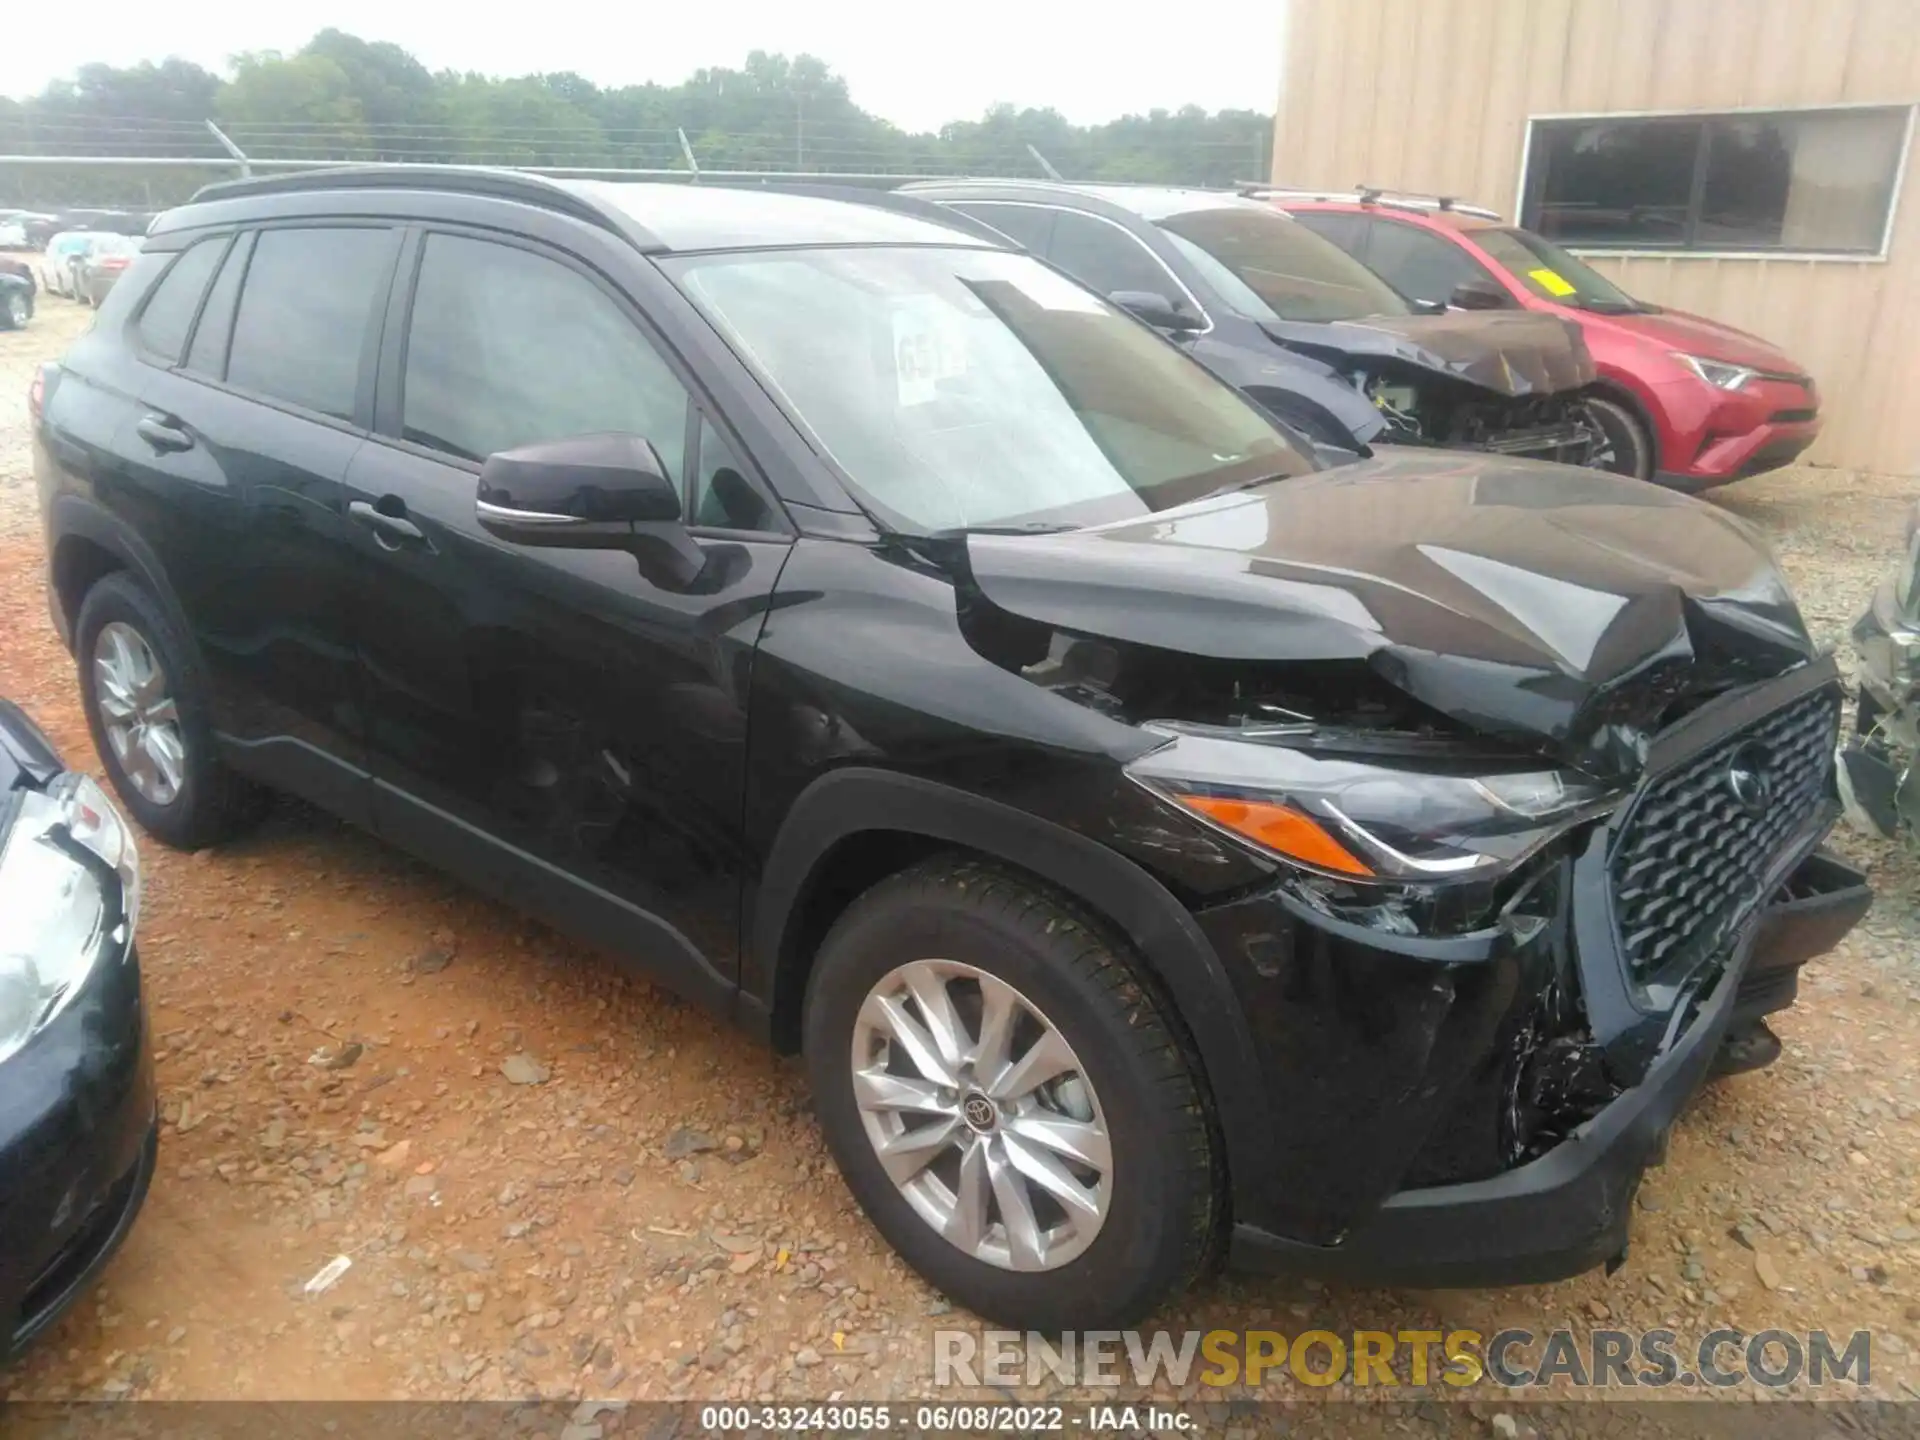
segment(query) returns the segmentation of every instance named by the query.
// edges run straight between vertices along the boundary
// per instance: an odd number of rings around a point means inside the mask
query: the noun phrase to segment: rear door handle
[[[351,519],[375,531],[376,538],[391,544],[409,543],[424,544],[426,536],[421,529],[403,515],[389,514],[368,501],[356,500],[349,503],[348,512]],[[391,497],[383,497],[383,503],[401,503]]]
[[[192,435],[173,417],[148,413],[137,422],[136,431],[154,450],[164,453],[182,452],[192,448],[195,442]]]

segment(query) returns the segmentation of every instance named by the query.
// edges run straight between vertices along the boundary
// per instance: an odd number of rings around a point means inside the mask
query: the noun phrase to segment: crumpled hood
[[[968,537],[972,582],[994,607],[1065,631],[1215,658],[1259,662],[1363,661],[1391,685],[1465,725],[1609,779],[1638,773],[1648,741],[1680,698],[1782,674],[1816,655],[1796,605],[1763,545],[1743,523],[1707,503],[1611,474],[1485,456],[1424,451],[1389,455],[1111,525],[1053,535]]]
[[[1362,321],[1314,323],[1280,320],[1262,322],[1261,327],[1272,339],[1344,369],[1344,362],[1362,358],[1390,359],[1482,386],[1510,397],[1555,393],[1591,384],[1597,373],[1579,326],[1553,315],[1527,311],[1452,311],[1437,315],[1375,316]]]

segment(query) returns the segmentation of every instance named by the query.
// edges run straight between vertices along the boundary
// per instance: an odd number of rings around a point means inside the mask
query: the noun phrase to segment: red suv
[[[1784,353],[1756,337],[1715,321],[1635,300],[1588,265],[1532,231],[1503,223],[1493,212],[1438,199],[1390,197],[1370,191],[1343,197],[1263,190],[1254,192],[1354,255],[1411,299],[1444,303],[1461,309],[1522,307],[1557,315],[1580,324],[1602,380],[1590,410],[1611,444],[1611,469],[1694,492],[1788,464],[1811,444],[1819,432],[1819,403],[1814,381]]]

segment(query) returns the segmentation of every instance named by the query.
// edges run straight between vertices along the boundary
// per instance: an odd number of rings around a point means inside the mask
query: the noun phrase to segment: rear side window
[[[218,379],[224,378],[227,345],[232,331],[235,303],[253,239],[251,233],[242,235],[230,249],[210,291],[191,341],[187,359],[187,369]]]
[[[199,240],[180,254],[160,279],[137,321],[141,347],[169,364],[178,363],[202,295],[227,244],[227,236]]]
[[[634,433],[651,440],[676,484],[681,482],[690,396],[644,334],[609,295],[583,275],[552,259],[515,247],[453,235],[428,236],[415,293],[406,350],[402,411],[403,438],[471,462],[522,445],[600,432]]]
[[[385,228],[268,229],[258,235],[233,327],[226,379],[232,385],[336,418],[352,419],[358,386],[360,359],[376,304],[384,298],[398,234]]]

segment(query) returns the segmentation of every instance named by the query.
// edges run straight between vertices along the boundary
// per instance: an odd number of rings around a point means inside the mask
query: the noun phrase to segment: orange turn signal
[[[1373,870],[1343,846],[1315,820],[1291,807],[1267,802],[1180,793],[1174,797],[1186,807],[1263,846],[1320,869],[1359,876],[1372,876]]]

